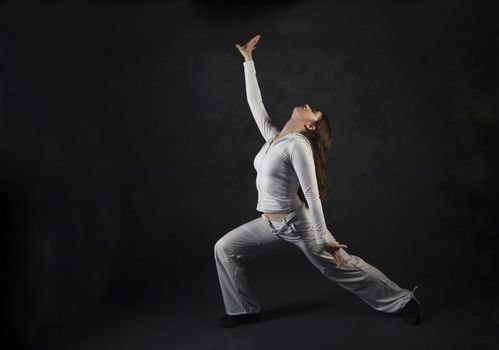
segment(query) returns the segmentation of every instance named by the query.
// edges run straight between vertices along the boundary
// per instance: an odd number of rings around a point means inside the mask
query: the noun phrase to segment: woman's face
[[[293,111],[292,118],[294,118],[304,123],[309,126],[316,122],[317,121],[322,117],[322,112],[319,111],[311,108],[308,104],[304,104],[306,105],[295,107]]]

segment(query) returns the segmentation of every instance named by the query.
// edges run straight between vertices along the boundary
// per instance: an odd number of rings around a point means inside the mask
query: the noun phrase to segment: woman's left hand
[[[325,250],[331,254],[333,256],[338,267],[345,267],[345,262],[340,252],[340,248],[348,248],[348,246],[344,244],[340,244],[339,242],[327,242],[320,245],[321,249]]]

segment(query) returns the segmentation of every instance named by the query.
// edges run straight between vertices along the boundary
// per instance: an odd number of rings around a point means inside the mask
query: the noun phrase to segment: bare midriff
[[[280,220],[287,216],[290,213],[264,213],[264,214],[268,219],[273,220]]]

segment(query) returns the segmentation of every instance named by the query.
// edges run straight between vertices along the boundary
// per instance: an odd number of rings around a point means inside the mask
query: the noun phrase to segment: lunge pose
[[[257,35],[243,46],[235,45],[245,59],[243,63],[247,100],[252,114],[265,142],[253,161],[257,173],[256,182],[258,193],[257,211],[262,212],[260,216],[226,233],[214,244],[214,256],[226,314],[217,322],[219,327],[232,327],[244,323],[261,321],[261,310],[259,302],[249,286],[245,264],[275,242],[282,240],[296,245],[323,275],[357,296],[378,311],[402,315],[405,321],[413,325],[420,322],[419,303],[412,291],[400,287],[377,269],[359,257],[346,252],[347,245],[337,242],[326,226],[321,199],[327,199],[328,187],[324,161],[332,143],[331,128],[325,113],[306,104],[294,108],[291,117],[280,132],[274,125],[263,104],[257,79],[252,52],[261,36]]]

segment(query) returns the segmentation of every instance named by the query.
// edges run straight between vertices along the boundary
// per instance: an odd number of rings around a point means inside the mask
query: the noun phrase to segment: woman
[[[284,240],[297,246],[320,272],[344,288],[355,294],[376,310],[403,315],[404,320],[413,325],[420,322],[418,303],[413,291],[400,288],[380,271],[357,256],[348,254],[344,249],[348,246],[337,242],[326,227],[321,200],[327,198],[328,187],[325,169],[325,155],[331,146],[331,129],[326,115],[322,112],[311,108],[308,104],[294,108],[292,115],[281,131],[274,126],[264,107],[258,85],[252,52],[261,36],[257,35],[244,46],[235,45],[243,56],[247,99],[253,116],[262,135],[266,141],[254,160],[254,166],[257,172],[256,182],[258,193],[257,211],[263,212],[261,216],[232,230],[219,239],[214,246],[215,261],[226,313],[218,322],[219,327],[232,327],[244,323],[259,322],[261,318],[259,302],[250,290],[246,273],[245,262],[254,257],[273,242]]]

